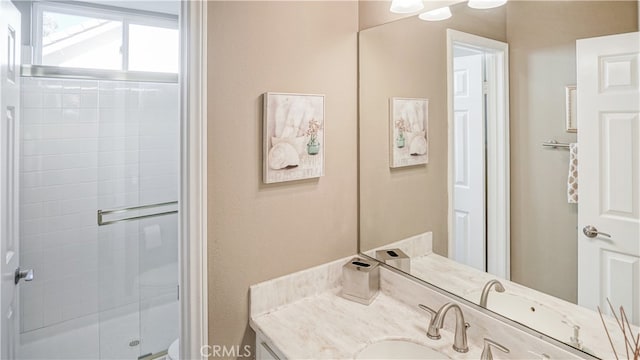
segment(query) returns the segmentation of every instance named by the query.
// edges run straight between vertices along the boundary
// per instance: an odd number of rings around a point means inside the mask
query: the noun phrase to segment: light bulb
[[[430,21],[438,21],[445,20],[451,18],[452,14],[450,9],[449,6],[448,6],[436,9],[420,14],[419,17],[421,20]]]
[[[499,7],[503,5],[508,1],[506,0],[469,0],[468,2],[468,6],[475,9],[489,9]]]
[[[400,14],[404,14],[416,12],[423,9],[424,7],[422,0],[392,0],[391,6],[390,8],[390,12]]]

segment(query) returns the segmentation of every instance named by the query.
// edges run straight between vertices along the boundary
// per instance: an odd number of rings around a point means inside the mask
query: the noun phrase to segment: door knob
[[[606,237],[611,238],[611,235],[606,233],[600,232],[599,233],[598,229],[591,225],[588,225],[583,228],[583,231],[584,235],[590,238],[594,238],[599,235],[602,236]]]
[[[15,272],[14,283],[17,285],[21,279],[24,279],[24,281],[32,281],[34,277],[32,269],[22,270],[18,267]]]

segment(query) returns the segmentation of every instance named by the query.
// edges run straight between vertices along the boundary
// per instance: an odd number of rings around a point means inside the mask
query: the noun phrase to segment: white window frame
[[[120,51],[122,58],[120,71],[129,71],[129,25],[144,25],[179,30],[178,17],[174,15],[129,9],[100,6],[80,5],[66,3],[47,1],[37,1],[33,3],[31,32],[32,42],[32,63],[35,65],[42,65],[43,12],[52,12],[70,15],[81,16],[114,21],[118,21],[122,23],[122,45]]]

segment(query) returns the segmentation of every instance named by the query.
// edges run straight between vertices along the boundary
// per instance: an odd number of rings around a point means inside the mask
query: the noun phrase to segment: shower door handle
[[[33,269],[22,270],[21,271],[19,267],[15,270],[14,283],[17,285],[21,279],[24,279],[24,281],[32,281],[34,277],[33,273]]]

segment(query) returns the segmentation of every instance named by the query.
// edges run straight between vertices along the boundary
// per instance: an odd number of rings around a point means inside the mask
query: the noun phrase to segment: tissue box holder
[[[380,250],[376,251],[376,258],[382,262],[400,270],[407,273],[410,273],[410,259],[408,255],[401,250],[397,248],[389,249]]]
[[[363,304],[368,305],[374,300],[379,291],[379,267],[377,262],[356,257],[352,259],[343,266],[342,277],[343,282],[342,287],[342,296],[347,299]]]

